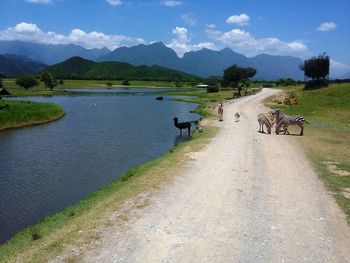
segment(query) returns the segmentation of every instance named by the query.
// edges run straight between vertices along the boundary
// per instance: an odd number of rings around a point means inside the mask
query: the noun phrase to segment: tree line
[[[60,80],[55,79],[49,72],[45,71],[41,75],[36,77],[31,75],[25,75],[19,76],[16,80],[16,84],[21,87],[25,88],[27,90],[34,87],[39,86],[40,82],[44,83],[45,89],[48,89],[53,90],[54,87],[58,85],[62,85],[64,84],[64,80],[62,79],[58,79]]]

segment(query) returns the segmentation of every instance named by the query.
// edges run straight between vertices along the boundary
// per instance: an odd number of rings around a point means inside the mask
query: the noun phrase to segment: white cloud
[[[184,53],[191,51],[194,51],[206,48],[214,50],[218,50],[215,44],[210,42],[201,42],[197,44],[191,44],[191,40],[187,29],[183,27],[175,27],[172,31],[175,37],[172,39],[171,43],[167,45],[168,47],[173,49],[177,54],[178,56],[182,57]]]
[[[195,26],[197,22],[196,18],[191,14],[190,13],[186,14],[182,14],[181,17],[182,20],[189,25],[194,26]]]
[[[342,77],[342,76],[350,71],[350,66],[346,64],[344,64],[335,60],[331,58],[330,61],[330,76],[333,78],[337,78]]]
[[[173,7],[184,4],[181,2],[183,1],[173,0],[163,0],[162,3],[162,4],[166,6]]]
[[[227,32],[222,32],[212,27],[207,27],[206,32],[209,38],[213,39],[220,42],[225,45],[233,49],[234,51],[239,52],[248,56],[253,56],[261,53],[265,53],[275,55],[304,55],[308,50],[307,46],[300,41],[286,42],[274,37],[270,37],[258,39],[254,38],[250,33],[244,30],[238,29],[233,29]]]
[[[216,27],[216,25],[214,24],[208,24],[205,26],[209,29],[215,29]]]
[[[228,18],[227,18],[226,22],[229,24],[234,24],[242,26],[250,24],[249,23],[250,17],[247,15],[243,13],[239,15],[233,15]]]
[[[121,5],[122,3],[122,1],[120,0],[106,0],[107,3],[113,6]]]
[[[34,34],[40,32],[40,30],[35,24],[27,23],[22,22],[22,23],[17,24],[14,28],[14,31],[19,33],[28,34]]]
[[[53,0],[27,0],[25,1],[29,3],[44,4],[52,4],[53,2]]]
[[[332,22],[325,22],[321,24],[320,25],[317,29],[317,31],[329,31],[333,30],[337,27],[336,23]]]
[[[69,35],[64,35],[53,32],[45,32],[40,29],[37,25],[29,23],[22,22],[13,27],[7,29],[0,32],[0,40],[16,40],[47,44],[75,44],[80,45],[86,48],[101,48],[106,47],[110,49],[114,49],[123,45],[133,45],[146,42],[142,39],[128,36],[120,35],[107,35],[103,33],[95,31],[91,32],[86,32],[82,30],[77,28],[72,30]]]

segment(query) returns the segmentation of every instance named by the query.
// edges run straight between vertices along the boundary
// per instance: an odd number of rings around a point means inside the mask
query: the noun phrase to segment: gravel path
[[[262,104],[263,100],[277,91],[265,88],[260,94],[240,99],[224,105],[225,112],[219,133],[201,152],[193,153],[186,164],[184,171],[174,181],[149,200],[150,204],[143,209],[131,211],[126,222],[101,233],[102,237],[94,249],[86,249],[84,261],[89,262],[316,262],[350,262],[350,227],[346,224],[345,217],[313,171],[298,144],[298,137],[258,133],[257,113],[267,111]],[[242,112],[240,122],[234,121],[234,112]]]

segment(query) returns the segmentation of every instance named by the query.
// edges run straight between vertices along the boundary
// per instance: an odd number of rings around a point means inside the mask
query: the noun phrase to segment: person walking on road
[[[219,121],[223,121],[223,115],[224,111],[222,101],[219,105],[218,109]]]

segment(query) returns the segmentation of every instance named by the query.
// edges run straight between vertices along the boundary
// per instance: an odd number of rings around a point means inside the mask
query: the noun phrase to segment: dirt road
[[[298,145],[298,136],[269,135],[258,133],[257,113],[267,111],[261,101],[277,91],[266,89],[256,95],[225,104],[224,122],[219,123],[221,128],[218,134],[201,152],[193,153],[186,164],[185,172],[178,176],[172,184],[162,189],[161,193],[148,200],[150,204],[143,209],[132,212],[127,221],[112,231],[102,232],[103,236],[99,241],[96,249],[88,249],[84,253],[86,262],[279,262],[350,262],[350,230],[346,223],[344,216],[313,171]],[[235,122],[234,112],[242,112],[240,122]]]

